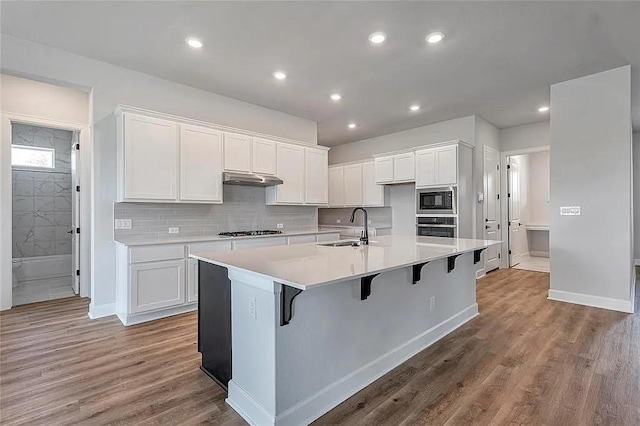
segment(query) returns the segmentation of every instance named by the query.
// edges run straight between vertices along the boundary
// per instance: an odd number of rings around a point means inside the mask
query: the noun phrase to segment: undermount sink
[[[347,247],[349,246],[354,247],[358,247],[362,245],[361,241],[357,240],[349,240],[345,241],[342,241],[329,243],[319,244],[317,244],[321,246],[332,247]]]

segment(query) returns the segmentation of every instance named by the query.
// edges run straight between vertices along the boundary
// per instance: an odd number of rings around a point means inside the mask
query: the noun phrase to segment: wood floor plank
[[[630,315],[547,300],[548,274],[513,269],[497,271],[478,281],[477,297],[481,315],[432,346],[419,353],[317,420],[316,425],[580,425],[640,425],[640,313]],[[197,351],[197,314],[191,313],[124,328],[116,318],[87,319],[88,299],[68,298],[22,306],[0,313],[0,423],[9,425],[118,424],[169,425],[186,424],[245,425],[244,420],[224,402],[226,394],[199,369],[200,357]]]

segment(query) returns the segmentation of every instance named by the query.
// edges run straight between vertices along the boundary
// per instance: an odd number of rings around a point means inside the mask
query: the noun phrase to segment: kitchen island
[[[190,256],[199,260],[199,349],[203,356],[203,369],[222,385],[228,385],[228,403],[250,423],[258,425],[293,425],[308,424],[401,363],[478,315],[475,289],[477,264],[484,249],[501,242],[493,241],[392,235],[373,238],[369,245],[345,246],[317,243],[224,252],[196,253]],[[231,357],[230,373],[219,375],[215,364],[222,354]],[[226,336],[224,327],[231,328]]]

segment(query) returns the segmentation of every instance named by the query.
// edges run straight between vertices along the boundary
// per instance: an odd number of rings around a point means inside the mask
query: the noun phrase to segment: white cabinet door
[[[223,161],[222,132],[211,129],[186,125],[180,125],[180,200],[185,201],[215,202],[222,203],[222,175]]]
[[[125,113],[124,118],[123,138],[124,170],[124,194],[119,198],[122,202],[128,199],[177,201],[178,195],[178,127],[175,122]]]
[[[140,264],[135,264],[130,266],[130,278],[131,294],[129,311],[133,314],[169,307],[182,305],[185,300],[184,270],[185,264],[185,260],[170,260],[172,261],[155,262]]]
[[[229,133],[224,133],[224,169],[230,171],[244,172],[248,173],[251,172],[252,161],[251,152],[251,137],[245,135]]]
[[[362,195],[363,191],[362,182],[362,164],[354,164],[352,165],[343,166],[344,172],[344,200],[346,206],[361,206],[363,201]]]
[[[394,182],[409,182],[415,180],[415,175],[414,152],[407,153],[394,155],[393,160]]]
[[[276,203],[304,204],[304,191],[305,189],[304,176],[305,163],[304,158],[304,147],[291,144],[278,143],[277,148],[277,171],[276,175],[283,180],[283,184],[276,186]]]
[[[305,148],[305,204],[326,205],[328,202],[328,151],[311,148]]]
[[[392,183],[394,180],[394,161],[392,156],[387,157],[381,157],[375,159],[375,169],[376,183],[381,184],[388,183]]]
[[[329,195],[328,193],[330,207],[343,207],[345,203],[344,200],[344,170],[342,166],[338,166],[329,168],[328,174],[329,188]]]
[[[435,149],[436,177],[436,183],[439,185],[455,185],[457,182],[457,145],[441,147]]]
[[[186,295],[188,303],[196,302],[198,299],[198,260],[191,258],[187,260],[187,295]]]
[[[363,204],[366,207],[384,206],[385,202],[384,197],[384,186],[376,184],[375,176],[375,163],[373,162],[362,163],[362,166]]]
[[[436,184],[436,149],[427,149],[423,150],[415,151],[415,160],[416,186],[419,187],[431,186]]]
[[[277,142],[260,138],[253,138],[252,148],[253,146],[252,155],[252,172],[257,174],[274,175],[276,172],[276,148]]]

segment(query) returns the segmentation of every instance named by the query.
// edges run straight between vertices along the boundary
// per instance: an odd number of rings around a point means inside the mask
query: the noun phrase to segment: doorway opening
[[[12,224],[12,306],[60,298],[78,296],[80,288],[79,263],[80,258],[79,227],[80,210],[79,173],[79,132],[16,122],[11,122]]]
[[[549,216],[550,186],[549,151],[544,150],[506,156],[507,172],[507,233],[508,267],[550,273],[549,250]]]

